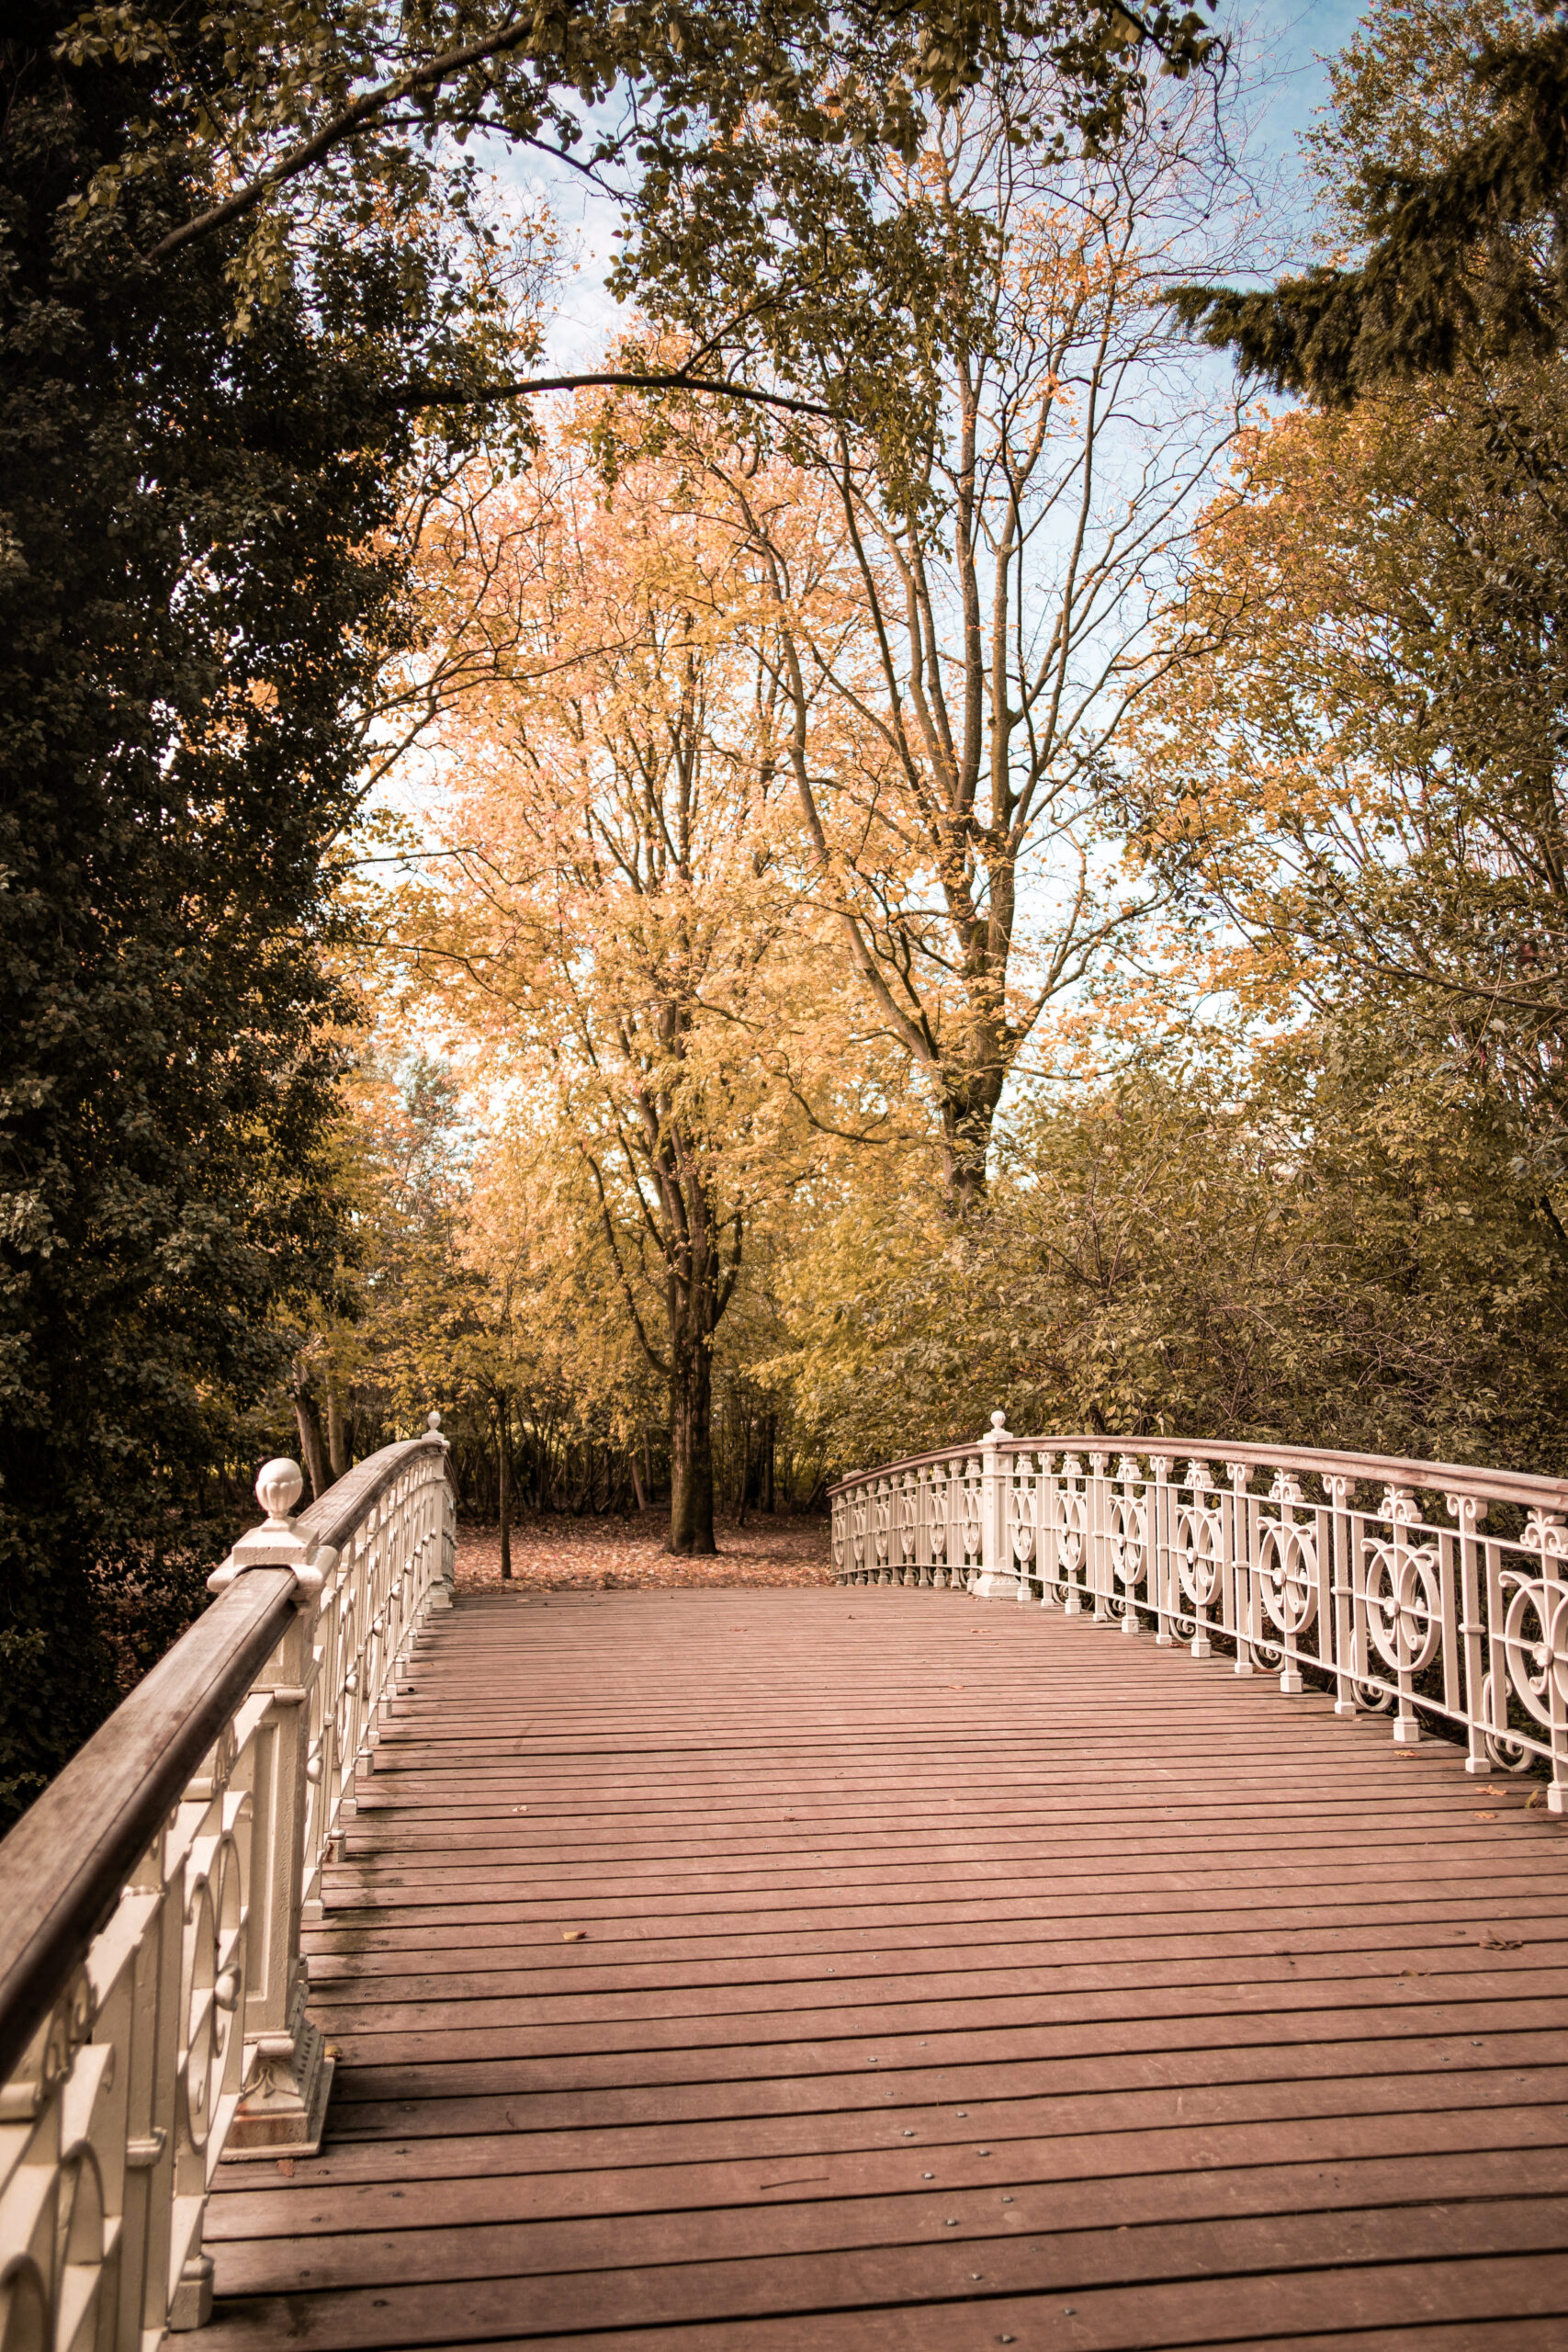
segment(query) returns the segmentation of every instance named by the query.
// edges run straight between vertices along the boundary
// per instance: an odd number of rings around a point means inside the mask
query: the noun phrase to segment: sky
[[[1236,13],[1247,31],[1247,46],[1258,61],[1265,77],[1258,95],[1260,141],[1267,153],[1287,167],[1294,156],[1297,140],[1326,96],[1326,76],[1321,61],[1334,52],[1353,30],[1365,0],[1255,0]],[[592,367],[625,317],[604,286],[616,214],[611,203],[593,195],[577,175],[565,169],[532,175],[513,158],[497,158],[502,179],[524,178],[534,190],[547,193],[567,238],[570,259],[559,309],[549,331],[546,357],[552,371]]]
[[[1351,33],[1361,12],[1360,1],[1344,0],[1262,0],[1245,14],[1256,28],[1255,39],[1269,57],[1278,76],[1278,88],[1270,105],[1269,128],[1272,140],[1283,151],[1296,133],[1305,129],[1326,93],[1326,79],[1319,59],[1331,55]]]

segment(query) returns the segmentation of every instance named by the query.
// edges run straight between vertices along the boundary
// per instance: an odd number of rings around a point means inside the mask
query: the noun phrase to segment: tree
[[[972,1437],[998,1402],[1018,1431],[1302,1444],[1536,1470],[1563,1463],[1568,1242],[1517,1176],[1507,1123],[1471,1075],[1435,1064],[1402,1013],[1383,1020],[1360,1010],[1308,1026],[1259,1053],[1146,1061],[1061,1106],[1021,1105],[984,1213],[942,1233],[908,1203],[897,1225],[855,1203],[796,1263],[788,1363],[802,1407],[816,1413],[837,1461],[866,1463]]]
[[[1563,628],[1568,595],[1561,454],[1568,422],[1568,378],[1562,356],[1501,356],[1485,335],[1458,346],[1448,373],[1363,390],[1354,406],[1280,417],[1246,442],[1240,499],[1210,517],[1191,592],[1171,629],[1204,621],[1215,650],[1158,696],[1136,785],[1152,854],[1250,942],[1249,966],[1276,1010],[1304,990],[1321,1004],[1403,1001],[1433,1056],[1483,1074],[1544,1198],[1562,1182],[1568,1021]],[[1473,141],[1468,46],[1508,18],[1490,4],[1445,20],[1426,6],[1384,6],[1335,71],[1335,105],[1314,137],[1321,184],[1332,206],[1346,175],[1423,168]]]
[[[1240,421],[1235,403],[1199,381],[1159,298],[1179,259],[1234,232],[1230,197],[1218,197],[1209,134],[1198,102],[1143,107],[1122,138],[1071,168],[1040,163],[1020,131],[1036,103],[1032,80],[1007,78],[949,109],[911,169],[888,172],[886,198],[945,272],[943,300],[918,324],[921,371],[851,421],[788,433],[793,478],[756,472],[758,427],[703,454],[739,520],[743,556],[769,605],[773,680],[789,722],[785,742],[819,902],[832,913],[872,1017],[915,1063],[942,1125],[949,1202],[959,1210],[980,1197],[1002,1091],[1046,1013],[1089,989],[1152,902],[1119,871],[1107,840],[1106,772],[1136,705],[1190,649],[1170,639],[1150,658],[1158,619],[1180,578],[1201,501]]]
[[[320,953],[331,924],[332,848],[352,814],[377,672],[408,628],[392,534],[417,453],[411,426],[382,397],[412,349],[460,345],[476,314],[438,240],[322,217],[310,300],[281,298],[232,336],[231,242],[214,235],[152,286],[138,256],[212,193],[198,173],[135,175],[115,209],[70,209],[97,172],[127,158],[136,123],[157,106],[166,62],[51,64],[64,11],[32,0],[11,12],[0,52],[0,448],[6,514],[0,579],[0,855],[7,871],[0,922],[6,1005],[0,1118],[6,1204],[1,1304],[0,1805],[14,1809],[64,1760],[112,1696],[93,1594],[125,1581],[174,1580],[188,1600],[231,1521],[221,1482],[240,1412],[271,1387],[289,1350],[289,1317],[328,1283],[338,1242],[327,1148],[344,1005]],[[178,70],[196,73],[204,36],[181,30]],[[445,286],[451,303],[433,331],[425,313]]]
[[[783,786],[773,686],[746,632],[751,613],[730,591],[728,536],[712,530],[673,469],[647,465],[624,474],[607,508],[578,435],[566,431],[514,494],[495,496],[491,530],[511,557],[486,562],[490,678],[457,703],[445,731],[454,767],[445,886],[434,886],[423,935],[455,1022],[474,1039],[496,1126],[552,1138],[592,1203],[603,1276],[651,1368],[668,1384],[672,1474],[670,1546],[677,1552],[714,1550],[711,1416],[714,1338],[739,1282],[749,1224],[784,1180],[794,1114],[790,1094],[771,1079],[776,1033],[801,1025],[779,980],[795,907],[776,817]],[[449,608],[471,628],[474,604],[459,552]]]
[[[1349,167],[1337,185],[1338,209],[1360,260],[1320,266],[1259,292],[1194,284],[1179,291],[1176,307],[1190,327],[1275,386],[1337,405],[1379,385],[1452,373],[1465,354],[1526,361],[1561,349],[1565,323],[1561,288],[1564,198],[1568,192],[1568,24],[1507,0],[1380,0],[1334,70],[1340,107],[1354,85],[1361,94],[1346,124],[1353,148],[1339,141],[1323,161]],[[1411,106],[1413,85],[1427,97],[1425,108]],[[1424,136],[1410,136],[1412,115],[1422,118]]]
[[[1482,379],[1467,372],[1436,390],[1371,395],[1348,415],[1294,414],[1258,433],[1247,448],[1246,500],[1214,519],[1194,601],[1208,611],[1219,650],[1163,698],[1145,732],[1137,785],[1150,854],[1248,941],[1249,986],[1276,1012],[1304,989],[1322,1004],[1395,996],[1420,1004],[1429,1047],[1481,1070],[1511,1103],[1520,1149],[1555,1188],[1568,1129],[1562,1070],[1568,1038],[1568,932],[1562,746],[1568,695],[1562,656],[1562,514],[1556,486],[1520,458],[1512,420],[1526,416],[1531,445],[1568,427],[1561,362]]]
[[[431,200],[468,214],[475,187],[461,151],[476,136],[553,154],[598,180],[615,174],[667,261],[672,237],[699,272],[717,231],[750,243],[760,213],[786,214],[807,263],[842,207],[863,212],[872,154],[914,152],[928,101],[940,107],[988,76],[1021,47],[1043,51],[1060,68],[1058,116],[1037,127],[1059,149],[1069,130],[1098,140],[1116,131],[1152,69],[1185,75],[1214,50],[1201,11],[1158,4],[1139,12],[1114,0],[965,0],[963,7],[859,0],[826,12],[809,0],[710,0],[677,9],[660,0],[517,13],[473,0],[434,0],[413,12],[372,0],[355,6],[223,6],[207,13],[198,53],[181,9],[112,3],[83,11],[61,43],[73,63],[161,64],[156,98],[125,152],[103,159],[78,201],[79,219],[115,205],[151,178],[186,184],[191,199],[140,247],[147,266],[164,272],[206,239],[229,235],[242,314],[291,283],[310,248],[321,198],[401,213]],[[759,302],[759,284],[686,373],[738,346],[742,356],[788,331],[788,280],[775,235],[771,297]],[[421,396],[490,397],[502,372],[476,353],[472,368],[422,380]],[[699,232],[686,200],[700,189]]]

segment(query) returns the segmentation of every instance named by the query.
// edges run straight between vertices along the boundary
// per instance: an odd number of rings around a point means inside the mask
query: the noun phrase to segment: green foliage
[[[1323,150],[1324,161],[1351,167],[1337,189],[1337,209],[1364,251],[1356,266],[1317,267],[1261,292],[1189,286],[1176,298],[1179,314],[1212,345],[1235,351],[1239,363],[1274,385],[1327,403],[1348,403],[1381,383],[1453,372],[1467,354],[1522,359],[1560,349],[1563,334],[1562,220],[1568,188],[1568,26],[1555,15],[1543,26],[1524,9],[1473,5],[1457,11],[1438,0],[1379,0],[1340,69],[1337,99],[1347,140]],[[1456,32],[1469,53],[1456,73]],[[1408,127],[1421,117],[1425,137]]]
[[[69,1755],[109,1699],[113,1657],[129,1673],[180,1619],[239,1498],[225,1481],[237,1416],[276,1380],[291,1302],[331,1281],[338,1219],[323,1138],[333,1109],[342,1001],[319,953],[329,921],[329,848],[353,813],[367,709],[380,661],[405,636],[397,561],[377,540],[396,520],[412,444],[384,390],[412,344],[443,333],[409,300],[408,241],[324,223],[311,301],[279,300],[233,340],[230,245],[215,238],[162,274],[138,258],[204,191],[171,171],[135,177],[114,209],[71,210],[98,170],[126,157],[136,122],[157,106],[164,63],[50,65],[65,11],[23,0],[0,47],[0,451],[5,514],[0,595],[0,962],[7,1016],[0,1055],[0,1160],[5,1192],[0,1283],[0,1807],[13,1808]],[[136,1587],[146,1602],[130,1634],[93,1601]]]
[[[1376,1023],[1364,1009],[1277,1048],[1235,1089],[1213,1077],[1145,1069],[1066,1107],[1022,1115],[988,1204],[957,1233],[906,1223],[895,1248],[869,1250],[846,1218],[801,1277],[791,1365],[801,1396],[815,1401],[839,1462],[867,1464],[975,1434],[999,1403],[1016,1431],[1230,1438],[1555,1470],[1568,1464],[1568,1240],[1519,1174],[1495,1107],[1399,1022]],[[817,1275],[828,1269],[838,1286],[829,1307],[817,1308]]]
[[[839,351],[838,391],[884,402],[886,358],[918,359],[920,334],[908,295],[952,300],[946,255],[909,235],[909,220],[877,219],[875,161],[916,154],[931,115],[1027,55],[1050,62],[1051,96],[1015,124],[1016,137],[1060,154],[1072,138],[1094,147],[1122,135],[1154,73],[1185,76],[1216,51],[1201,11],[1160,4],[1132,15],[1116,0],[858,0],[827,10],[812,0],[602,0],[521,15],[475,0],[427,0],[412,10],[374,0],[341,5],[222,5],[203,13],[200,52],[193,56],[183,10],[114,1],[82,12],[62,43],[67,58],[161,68],[157,105],[73,198],[69,233],[89,235],[96,216],[131,202],[145,185],[196,172],[212,190],[141,245],[151,265],[167,269],[197,244],[229,231],[238,328],[313,277],[322,210],[407,221],[438,206],[476,257],[490,247],[477,178],[462,151],[475,136],[564,157],[628,208],[637,226],[620,269],[623,288],[663,325],[688,313],[700,288],[705,322],[682,361],[705,384],[745,379],[758,362],[800,372],[802,345]],[[438,368],[414,368],[397,394],[409,401],[474,402],[531,388],[472,335]],[[670,382],[670,361],[631,356],[628,379]]]
[[[1562,748],[1568,718],[1561,447],[1568,423],[1568,372],[1558,359],[1371,397],[1348,413],[1293,414],[1253,440],[1242,500],[1211,520],[1179,626],[1206,631],[1211,648],[1187,676],[1168,685],[1144,741],[1134,792],[1145,848],[1188,896],[1250,942],[1252,986],[1347,1006],[1374,990],[1412,1004],[1451,1056],[1488,1080],[1541,1187],[1562,1187],[1568,1130],[1568,919]]]

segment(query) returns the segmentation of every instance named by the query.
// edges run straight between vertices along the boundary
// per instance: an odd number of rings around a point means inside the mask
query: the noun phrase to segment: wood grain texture
[[[252,1569],[208,1607],[51,1783],[0,1843],[0,2085],[4,2084],[119,1897],[129,1876],[282,1635],[293,1611],[297,1587],[290,1569]]]
[[[473,1598],[434,1625],[375,1759],[310,1951],[314,2011],[343,2054],[321,2156],[225,2165],[208,2221],[220,2300],[203,2352],[572,2346],[582,2352],[977,2352],[1290,2344],[1301,2352],[1562,2352],[1568,2329],[1568,1842],[1504,1775],[1477,1786],[1452,1748],[1393,1749],[1387,1727],[1084,1623],[951,1594],[862,1588]]]

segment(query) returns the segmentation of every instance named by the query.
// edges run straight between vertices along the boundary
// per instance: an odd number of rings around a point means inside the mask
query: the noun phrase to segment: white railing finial
[[[209,1590],[220,1593],[248,1568],[279,1566],[292,1569],[302,1600],[321,1592],[325,1577],[336,1564],[338,1553],[301,1529],[292,1511],[305,1484],[299,1464],[288,1457],[275,1457],[262,1465],[254,1486],[258,1501],[267,1516],[263,1525],[246,1532],[207,1581]]]
[[[303,1489],[303,1474],[299,1464],[288,1457],[276,1457],[264,1464],[257,1474],[254,1490],[271,1527],[288,1527],[292,1525],[293,1508]]]

